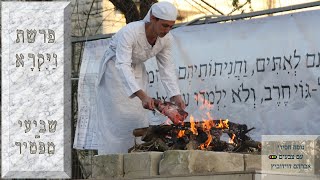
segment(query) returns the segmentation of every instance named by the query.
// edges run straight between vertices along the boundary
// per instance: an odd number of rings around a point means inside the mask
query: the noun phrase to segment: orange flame
[[[180,138],[184,136],[185,136],[185,130],[180,130],[177,135],[178,138]]]
[[[234,144],[234,140],[236,136],[235,134],[232,134],[232,138],[230,139],[229,137],[229,143]]]
[[[211,129],[214,125],[213,121],[209,120],[205,120],[203,119],[202,127],[204,131],[208,131],[211,130]]]
[[[191,114],[190,119],[190,130],[193,134],[198,135],[197,129],[196,126],[194,119],[194,118]]]
[[[213,119],[210,113],[211,112],[207,112],[205,113],[207,117],[203,118],[202,117],[202,121],[201,125],[197,119],[195,122],[195,119],[191,114],[190,119],[190,130],[194,135],[198,135],[198,133],[197,128],[201,128],[207,135],[207,137],[206,141],[202,144],[200,144],[198,148],[203,150],[204,149],[208,148],[213,139],[213,137],[211,134],[211,128],[224,129],[229,129],[228,119],[224,120],[220,120],[220,122],[216,123]],[[208,111],[212,110],[214,104],[204,98],[203,93],[204,95],[205,91],[201,91],[199,94],[195,95],[195,99],[200,106],[199,109],[201,111]]]
[[[229,125],[228,122],[229,120],[228,119],[224,120],[221,120],[221,118],[219,124],[217,124],[216,123],[215,128],[220,129],[229,129]]]
[[[212,140],[212,137],[210,133],[211,132],[207,133],[208,137],[208,138],[204,144],[205,144],[205,147],[208,147],[210,144]]]

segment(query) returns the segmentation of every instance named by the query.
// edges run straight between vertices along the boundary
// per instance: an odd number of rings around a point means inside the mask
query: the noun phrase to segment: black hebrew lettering
[[[187,107],[189,104],[189,93],[185,94],[184,92],[183,95],[183,96],[185,104]]]
[[[18,54],[20,55],[16,54],[16,67],[21,67],[19,66],[24,67],[24,60],[23,62],[24,57],[23,54]]]
[[[32,72],[36,67],[36,65],[39,71],[40,71],[43,65],[47,64],[47,66],[49,66],[48,62],[51,62],[51,57],[53,57],[53,61],[52,61],[51,65],[53,65],[52,69],[56,69],[57,67],[57,54],[53,53],[51,54],[47,53],[41,54],[37,54],[37,61],[35,54],[31,53],[26,54],[28,55],[29,61],[32,61],[32,65],[31,70]],[[16,67],[24,67],[24,63],[23,58],[24,60],[24,55],[22,54],[16,54]],[[46,64],[46,60],[48,61]],[[48,67],[45,68],[48,69]],[[46,59],[45,57],[46,54]]]
[[[299,86],[301,89],[301,96],[303,99],[303,85],[299,84]]]
[[[199,103],[198,99],[199,101],[198,93],[196,92],[194,92],[195,97],[195,101],[196,101],[198,107],[198,101]]]
[[[214,98],[214,93],[215,92],[211,91],[206,93],[208,97],[208,101],[211,105],[215,103],[214,102],[215,96]],[[210,96],[211,94],[212,96],[211,97],[213,98],[210,98]]]
[[[239,73],[240,75],[241,73],[242,65],[242,61],[235,61],[234,74],[236,73],[237,65],[238,64],[240,64]]]
[[[197,67],[199,66],[195,65],[194,66],[195,70],[194,71],[195,74],[197,71]]]
[[[309,84],[306,83],[306,87],[307,87],[306,91],[307,95],[306,94],[305,98],[309,98],[307,97],[311,98],[310,89],[309,88]]]
[[[229,62],[231,66],[229,67],[231,67],[229,72],[228,73],[229,76],[232,72],[233,62]]]
[[[25,128],[25,133],[31,132],[29,131],[32,129],[31,124],[33,124],[34,124],[34,127],[37,127],[38,122],[35,120],[33,120],[33,123],[30,121],[32,120],[24,120]],[[48,120],[48,125],[47,125],[50,133],[54,133],[56,131],[57,121],[55,120]],[[40,124],[39,127],[39,133],[45,133],[46,131],[46,122],[42,120],[40,120],[39,123]],[[20,120],[18,120],[18,123],[20,127],[23,127],[22,123],[24,123]]]
[[[39,133],[45,133],[46,132],[45,123],[43,120],[40,120],[40,125],[42,125],[44,126],[40,128]]]
[[[156,93],[156,97],[157,95],[156,99],[163,101],[166,101],[167,97],[168,96],[163,96],[159,97],[159,93],[157,91]]]
[[[35,119],[33,122],[35,126],[36,128],[37,126],[37,121]]]
[[[44,38],[43,37],[44,41],[42,42],[47,43],[54,43],[55,41],[55,31],[54,31],[50,29],[47,30],[41,29],[39,30],[39,34],[42,34]],[[35,29],[28,29],[26,30],[26,34],[27,42],[30,43],[34,43],[36,39],[36,36],[38,31]],[[25,33],[25,31],[20,29],[18,29],[16,30],[17,34],[16,43],[20,43],[20,42],[24,43]]]
[[[55,65],[57,68],[57,56],[54,52],[53,55],[54,60],[55,58]],[[53,69],[55,69],[54,67]]]
[[[193,76],[193,65],[189,65],[188,68],[188,74],[187,78],[189,79],[189,76],[191,79]],[[191,78],[190,76],[190,71],[191,72]]]
[[[43,142],[39,142],[39,154],[44,154],[45,152],[45,143]]]
[[[158,77],[159,71],[160,70],[156,69],[156,76],[155,74],[156,78],[156,82],[159,82]]]
[[[203,91],[199,91],[199,95],[200,93],[202,95],[203,103],[204,105],[206,103],[205,98],[205,92]]]
[[[50,133],[54,133],[56,130],[57,121],[55,120],[48,120],[49,127],[49,131]]]
[[[279,67],[279,70],[281,70],[281,57],[274,57],[273,55],[273,63],[274,65],[272,71],[275,71],[276,69],[276,65],[280,66]]]
[[[19,142],[15,142],[15,145],[20,147],[19,148],[20,151],[19,151],[21,155],[21,143]]]
[[[250,92],[249,89],[247,89],[243,87],[243,82],[240,86],[242,89],[241,88],[242,92],[247,92],[247,96],[244,102],[248,102],[246,101],[248,100],[250,96]]]
[[[236,102],[234,96],[235,94],[236,98],[237,96],[240,102],[241,102],[240,94],[238,93],[240,93],[240,89],[238,87],[237,91],[238,90],[236,93],[233,88],[232,91],[232,103],[235,103]]]
[[[36,154],[37,150],[37,146],[35,142],[33,142],[29,141],[30,150],[30,154]]]
[[[301,56],[300,55],[296,55],[296,48],[294,51],[294,58],[298,58],[298,62],[296,64],[294,68],[295,70],[297,68],[300,62],[301,58]]]
[[[32,72],[35,66],[35,55],[31,53],[28,53],[28,57],[31,58],[32,58],[33,66],[33,68],[31,68]]]
[[[256,61],[257,72],[264,72],[265,70],[265,58],[257,58]]]
[[[273,89],[277,89],[278,91],[278,99],[280,99],[280,87],[278,86],[273,86]]]
[[[221,90],[217,90],[217,86],[215,86],[215,94],[220,94],[218,101],[217,99],[217,104],[219,104],[222,97],[221,92]]]
[[[200,77],[201,79],[202,75],[202,67],[206,68],[205,69],[205,72],[204,77],[208,76],[207,75],[207,64],[200,64],[200,73],[198,77]]]
[[[226,69],[228,65],[228,62],[224,62],[225,66],[223,70],[227,70]]]
[[[272,100],[271,88],[269,87],[264,86],[264,89],[268,89],[269,91],[269,97],[264,99],[265,101],[269,101]]]
[[[40,72],[40,68],[44,63],[44,55],[42,54],[38,54],[38,69]]]
[[[26,120],[24,121],[25,125],[25,129],[26,127],[25,133],[29,132],[31,129],[31,121],[30,120]]]
[[[148,80],[149,78],[148,82],[151,84],[154,83],[154,75],[153,71],[149,71],[148,74]],[[152,80],[151,81],[151,79],[152,79]]]
[[[267,64],[268,66],[270,62],[270,58],[267,58]]]
[[[295,83],[294,88],[295,86],[295,93],[297,93],[298,87]]]
[[[49,38],[48,43],[54,43],[55,41],[55,32],[53,30],[49,29],[48,30],[48,37],[49,35],[48,40]]]
[[[306,60],[306,64],[307,68],[311,68],[315,66],[315,54],[311,54],[307,53],[306,56],[307,56]],[[309,63],[310,59],[312,59],[311,61],[311,65],[310,62]]]
[[[244,74],[248,73],[247,72],[247,61],[245,60],[243,61],[245,65],[244,64],[245,71],[244,69]]]
[[[209,67],[209,76],[208,74],[209,78],[211,76],[212,64],[211,65],[212,60],[210,60],[209,65],[210,69]]]
[[[318,67],[320,66],[320,53],[318,51],[318,64],[315,66]]]
[[[286,88],[288,91],[288,99],[290,99],[290,94],[291,96],[290,90],[290,86],[286,85],[283,85],[281,86],[282,90],[283,100],[285,97],[284,98],[285,90]]]
[[[55,150],[55,146],[53,142],[48,142],[48,154],[54,154]]]
[[[22,126],[22,121],[19,120],[18,123],[20,126],[21,128]]]
[[[45,154],[46,150],[46,145],[45,143],[40,141],[37,147],[37,142],[35,142],[29,141],[29,153],[32,154],[36,154],[39,150],[39,154]],[[54,154],[55,152],[55,144],[52,142],[47,142],[47,144],[48,154]],[[15,142],[15,146],[18,146],[19,148],[19,153],[22,154],[22,143],[25,149],[27,149],[28,145],[27,142]]]
[[[37,31],[34,29],[35,30],[30,29],[32,30],[27,29],[27,39],[28,43],[34,43],[35,41],[35,39]]]
[[[186,77],[186,73],[187,75],[186,71],[186,67],[179,67],[179,79],[185,79]],[[181,75],[180,71],[181,73],[181,70],[184,70],[184,74],[182,77]]]
[[[251,88],[250,89],[253,93],[253,98],[255,102],[256,100],[255,89]]]
[[[286,56],[282,56],[284,57],[283,66],[283,70],[284,70],[288,69],[286,68],[286,64],[290,65],[290,69],[292,69],[291,59],[292,57],[290,54],[289,60]]]
[[[22,38],[22,43],[24,43],[24,31],[22,30],[17,29],[17,36],[16,43],[20,43],[21,41]]]
[[[222,68],[223,64],[221,63],[216,63],[215,61],[215,71],[213,75],[214,76],[216,76],[217,72],[217,66],[220,66],[220,76],[222,73]]]

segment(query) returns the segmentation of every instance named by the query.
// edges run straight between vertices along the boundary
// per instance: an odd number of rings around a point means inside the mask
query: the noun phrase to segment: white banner
[[[86,42],[83,54],[83,58],[81,64],[78,86],[78,115],[76,131],[74,141],[74,148],[79,149],[97,149],[96,135],[93,126],[96,122],[96,115],[94,111],[96,108],[95,100],[96,96],[95,89],[95,85],[98,75],[99,70],[99,66],[105,51],[108,46],[109,40],[107,39],[103,39],[94,41]]]
[[[181,27],[172,30],[175,39],[174,52],[174,57],[182,93],[187,105],[186,111],[200,121],[204,119],[227,119],[231,122],[245,124],[256,129],[251,132],[250,136],[259,141],[262,135],[272,134],[276,135],[287,134],[297,135],[302,134],[319,134],[320,122],[318,115],[318,108],[320,104],[320,74],[319,70],[320,60],[320,25],[316,23],[320,17],[320,10],[299,13],[248,20],[241,20],[234,22],[200,25]],[[150,60],[146,62],[149,79],[149,95],[162,100],[169,100],[163,90],[155,61]],[[150,114],[150,124],[156,124],[163,123],[164,119]],[[99,52],[94,48],[95,53],[103,54],[105,48]],[[79,108],[79,117],[81,120],[81,109]],[[88,119],[90,123],[96,120]]]

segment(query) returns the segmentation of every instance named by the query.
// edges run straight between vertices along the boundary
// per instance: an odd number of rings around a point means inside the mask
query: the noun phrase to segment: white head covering
[[[175,21],[177,17],[177,10],[175,6],[169,2],[165,1],[161,1],[163,2],[160,2],[153,4],[147,14],[143,20],[143,21],[148,22],[150,22],[150,11],[152,11],[152,15],[160,19],[172,21]]]

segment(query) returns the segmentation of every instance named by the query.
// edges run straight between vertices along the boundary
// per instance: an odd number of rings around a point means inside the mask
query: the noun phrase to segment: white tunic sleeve
[[[164,46],[164,47],[156,56],[160,76],[163,86],[167,93],[168,97],[171,97],[180,94],[180,90],[178,84],[178,80],[175,71],[175,66],[172,59],[172,38],[171,34],[168,34],[169,36],[168,40]]]
[[[133,97],[135,92],[141,89],[141,88],[138,84],[135,78],[134,71],[131,65],[132,65],[132,52],[134,41],[133,33],[128,30],[129,29],[125,29],[120,33],[118,35],[118,41],[116,49],[116,58],[115,65],[118,70],[123,83],[125,87],[126,92],[129,97]]]

